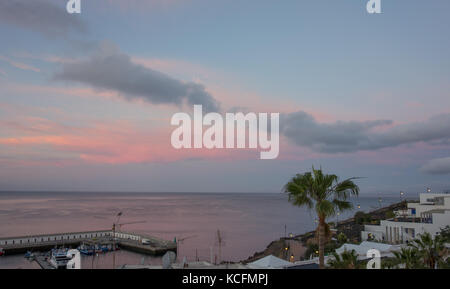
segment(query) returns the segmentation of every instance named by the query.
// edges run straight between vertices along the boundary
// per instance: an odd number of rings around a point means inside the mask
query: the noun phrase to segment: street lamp
[[[427,190],[428,194],[429,193],[431,192],[431,188],[428,187]]]
[[[115,260],[116,252],[115,254],[116,248],[116,233],[115,235],[116,229],[116,225],[120,224],[119,223],[120,217],[122,216],[122,212],[119,212],[116,216],[117,218],[115,224],[114,222],[112,227],[113,237],[113,265],[112,265],[114,270],[115,268]]]
[[[400,191],[400,200],[401,202],[404,194],[404,192],[402,191]]]

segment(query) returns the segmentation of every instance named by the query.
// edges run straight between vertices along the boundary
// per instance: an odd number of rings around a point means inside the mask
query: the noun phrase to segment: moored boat
[[[27,253],[25,253],[24,257],[28,259],[33,259],[35,257],[33,253],[31,251],[27,251]]]
[[[71,258],[67,256],[68,249],[53,249],[50,254],[49,262],[51,266],[52,266],[56,269],[66,269],[67,262],[72,259]]]

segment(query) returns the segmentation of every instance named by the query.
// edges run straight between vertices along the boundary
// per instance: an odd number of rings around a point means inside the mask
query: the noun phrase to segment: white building
[[[365,225],[364,231],[360,232],[362,240],[376,240],[393,244],[406,243],[414,239],[419,235],[427,232],[434,236],[438,233],[445,227],[450,225],[450,194],[420,193],[420,202],[411,202],[407,204],[407,209],[394,212],[396,216],[391,219],[381,221],[379,225]]]

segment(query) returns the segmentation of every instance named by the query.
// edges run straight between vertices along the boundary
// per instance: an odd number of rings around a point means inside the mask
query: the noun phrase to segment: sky
[[[319,167],[342,178],[357,177],[362,194],[396,193],[402,191],[413,194],[425,191],[428,186],[434,191],[450,191],[450,36],[449,0],[382,0],[382,14],[367,14],[365,0],[306,0],[300,1],[226,0],[81,0],[81,14],[67,14],[65,0],[9,0],[0,2],[0,190],[65,191],[222,192],[281,192],[284,184],[294,175]],[[169,122],[175,112],[191,112],[193,104],[202,104],[207,111],[228,112],[280,112],[280,152],[277,159],[260,161],[258,151],[249,149],[174,149],[169,141],[174,127]]]

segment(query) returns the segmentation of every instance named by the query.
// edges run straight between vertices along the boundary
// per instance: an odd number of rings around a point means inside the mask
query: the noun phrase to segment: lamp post
[[[431,192],[431,188],[428,187],[427,190],[428,194],[429,193]]]
[[[116,247],[116,233],[115,235],[116,229],[116,225],[119,224],[119,221],[122,214],[122,212],[119,212],[116,216],[117,218],[115,224],[114,222],[112,227],[113,237],[113,265],[112,263],[113,269],[115,269],[115,265]]]

